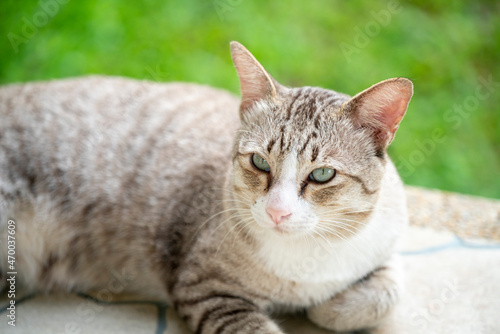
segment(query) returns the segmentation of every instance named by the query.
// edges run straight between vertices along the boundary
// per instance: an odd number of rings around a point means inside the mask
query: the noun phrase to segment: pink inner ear
[[[264,71],[263,68],[254,63],[253,60],[246,55],[242,55],[242,57],[246,57],[247,59],[235,61],[237,70],[239,75],[242,98],[242,108],[246,109],[252,106],[257,101],[264,99],[272,94],[272,84],[269,78]]]
[[[367,125],[378,130],[382,136],[386,132],[390,143],[402,119],[406,112],[408,104],[412,95],[412,85],[410,81],[405,79],[393,79],[376,85],[365,91],[358,96],[359,101],[358,120],[362,125]]]
[[[393,133],[397,130],[402,119],[405,114],[407,108],[408,100],[404,98],[400,91],[396,96],[392,96],[382,104],[385,104],[379,112],[374,115],[378,122],[385,126],[389,131]]]
[[[406,112],[407,107],[413,93],[413,86],[410,80],[403,78],[396,78],[383,81],[371,87],[355,96],[345,105],[344,109],[345,113],[354,119],[358,127],[371,128],[374,132],[377,145],[381,148],[385,148],[392,141],[402,119]]]
[[[243,74],[241,74],[240,81],[242,97],[242,103],[245,107],[249,107],[255,102],[265,98],[270,92],[268,88],[265,84],[266,79],[261,77],[257,74],[245,69]]]

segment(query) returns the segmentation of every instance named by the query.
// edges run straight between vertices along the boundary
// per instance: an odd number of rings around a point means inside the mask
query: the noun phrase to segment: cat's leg
[[[375,327],[381,323],[391,312],[399,298],[403,284],[401,264],[394,255],[391,259],[357,282],[345,290],[323,303],[312,307],[307,312],[310,320],[321,327],[337,331],[349,331]]]
[[[230,334],[234,333],[245,334],[285,334],[256,304],[246,298],[231,295],[226,292],[213,292],[206,296],[184,300],[180,300],[174,301],[174,305],[178,313],[186,322],[188,326],[193,332],[203,334]]]

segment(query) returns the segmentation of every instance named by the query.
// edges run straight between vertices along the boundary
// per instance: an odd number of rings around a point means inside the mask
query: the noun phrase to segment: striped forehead
[[[294,149],[299,155],[303,155],[307,150],[310,155],[311,161],[315,160],[319,152],[318,142],[325,134],[326,123],[331,126],[334,117],[340,106],[346,99],[344,95],[312,87],[305,87],[298,89],[293,89],[287,100],[291,101],[285,105],[276,123],[281,124],[278,130],[268,139],[267,146],[268,152],[274,151],[282,155],[287,155]],[[310,150],[306,149],[310,146]]]

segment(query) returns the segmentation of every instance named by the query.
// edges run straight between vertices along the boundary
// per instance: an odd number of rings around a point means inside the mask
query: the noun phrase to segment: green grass
[[[228,42],[236,39],[248,47],[277,80],[288,86],[315,85],[353,94],[383,79],[399,76],[411,78],[415,85],[415,95],[390,151],[406,183],[490,197],[500,198],[500,70],[498,64],[500,52],[500,4],[496,1],[414,1],[401,3],[380,25],[373,14],[389,10],[391,2],[359,1],[258,1],[244,0],[128,1],[70,1],[52,8],[54,16],[45,15],[38,1],[2,0],[0,4],[0,27],[3,37],[0,43],[0,83],[5,83],[77,76],[92,73],[126,76],[161,81],[187,81],[203,83],[238,92],[238,81],[230,59]],[[8,38],[14,35],[26,39],[14,48]],[[35,34],[26,30],[28,24],[38,24]],[[486,86],[481,82],[491,77],[493,82]],[[56,0],[42,0],[42,3],[55,3]],[[363,39],[366,29],[370,35]]]

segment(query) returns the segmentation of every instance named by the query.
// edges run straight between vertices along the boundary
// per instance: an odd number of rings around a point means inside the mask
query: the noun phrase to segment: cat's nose
[[[292,215],[291,214],[290,210],[283,209],[270,207],[266,207],[266,211],[276,225],[279,225],[282,221],[283,219],[288,217]]]

